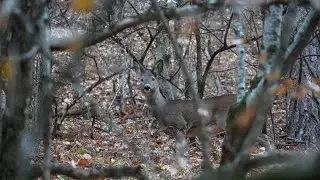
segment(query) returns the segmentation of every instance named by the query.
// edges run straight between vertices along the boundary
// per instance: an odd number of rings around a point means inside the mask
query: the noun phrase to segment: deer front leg
[[[177,129],[176,136],[176,147],[175,149],[177,161],[180,167],[187,168],[188,166],[187,159],[184,155],[187,151],[187,143],[185,138],[185,134],[182,131],[178,130]]]

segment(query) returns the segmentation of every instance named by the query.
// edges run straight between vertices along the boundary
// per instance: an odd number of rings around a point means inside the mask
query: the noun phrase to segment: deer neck
[[[166,100],[161,93],[159,89],[155,89],[157,90],[151,95],[147,98],[147,102],[149,106],[154,107],[162,107],[166,105],[167,104]]]

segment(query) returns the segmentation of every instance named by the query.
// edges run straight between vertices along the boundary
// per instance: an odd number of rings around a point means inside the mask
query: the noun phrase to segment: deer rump
[[[200,135],[201,118],[206,130],[213,134],[223,131],[226,125],[226,120],[230,104],[234,103],[235,99],[235,95],[223,95],[221,96],[214,97],[201,100],[199,109],[196,107],[193,100],[173,100],[168,102],[163,106],[151,106],[152,112],[155,117],[164,128],[165,133],[171,136],[175,136],[177,131],[181,131],[188,137],[196,137]],[[200,116],[197,109],[201,110],[203,114],[200,118]]]

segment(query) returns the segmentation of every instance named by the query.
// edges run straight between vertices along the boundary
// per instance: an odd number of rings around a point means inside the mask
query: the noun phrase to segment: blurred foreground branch
[[[58,175],[58,174],[67,176],[72,178],[79,179],[103,178],[115,178],[130,177],[134,177],[141,180],[145,179],[147,178],[143,175],[141,166],[135,167],[129,167],[125,166],[121,167],[112,167],[97,169],[89,169],[87,170],[59,164],[52,164],[50,168],[52,176],[53,175]],[[35,178],[40,177],[42,173],[42,169],[39,165],[34,165],[32,169],[32,173],[31,173],[34,179]]]

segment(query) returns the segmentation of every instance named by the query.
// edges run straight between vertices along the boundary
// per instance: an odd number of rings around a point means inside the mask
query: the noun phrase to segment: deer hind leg
[[[175,150],[177,161],[180,167],[187,168],[188,166],[187,157],[186,159],[185,154],[187,151],[187,143],[186,141],[184,132],[180,130],[177,130],[176,135],[176,140],[175,144],[176,144]]]
[[[186,137],[187,137],[189,141],[189,145],[193,147],[196,147],[197,145],[195,140],[197,136],[198,137],[200,134],[200,128],[196,127],[192,127],[188,129],[186,133]]]

